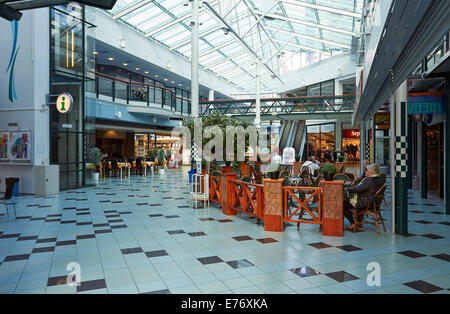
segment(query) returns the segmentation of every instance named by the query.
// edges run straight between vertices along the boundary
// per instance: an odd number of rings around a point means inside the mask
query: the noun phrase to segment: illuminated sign
[[[410,94],[408,98],[408,115],[421,114],[440,114],[446,112],[445,105],[445,94],[441,93],[418,93],[414,94]]]
[[[360,130],[343,130],[342,133],[342,137],[345,138],[360,138]]]
[[[68,93],[64,93],[60,95],[59,95],[56,101],[56,108],[60,113],[64,114],[70,112],[72,108],[73,104],[73,100],[72,96]]]

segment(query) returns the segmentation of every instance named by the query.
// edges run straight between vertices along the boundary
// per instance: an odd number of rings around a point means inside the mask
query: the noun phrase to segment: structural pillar
[[[360,131],[360,174],[362,175],[364,171],[363,166],[363,161],[365,160],[366,156],[366,126],[364,121],[361,122]]]
[[[395,233],[404,235],[408,234],[408,168],[407,163],[408,159],[407,148],[408,150],[407,117],[407,100],[408,96],[407,81],[404,81],[396,91],[393,100],[393,108],[391,111],[393,117],[391,126],[392,130],[392,141],[394,148],[392,162],[395,166],[392,175],[392,195],[393,193],[392,209],[394,218],[393,227]]]
[[[198,117],[199,99],[199,0],[192,0],[192,10],[191,33],[191,113],[194,118]]]
[[[427,199],[428,194],[427,185],[427,139],[426,126],[425,122],[421,121],[420,125],[421,143],[421,152],[420,156],[421,160],[421,170],[420,174],[421,186],[421,196],[423,199]]]
[[[261,77],[261,59],[260,61],[259,57],[256,66],[256,111],[255,124],[258,129],[259,129],[261,121],[260,113],[261,103],[260,85]]]
[[[376,152],[376,131],[375,118],[374,116],[371,120],[372,139],[371,152],[371,163],[373,164],[377,163]]]
[[[210,91],[209,89],[209,93],[208,100],[210,101],[214,101],[215,99],[215,91],[211,89]]]
[[[445,123],[444,152],[445,156],[444,161],[444,192],[445,206],[446,214],[450,216],[450,107],[449,109],[450,101],[450,76],[446,76],[446,97],[447,105],[446,103]],[[447,33],[447,46],[448,44],[448,38],[449,38]]]

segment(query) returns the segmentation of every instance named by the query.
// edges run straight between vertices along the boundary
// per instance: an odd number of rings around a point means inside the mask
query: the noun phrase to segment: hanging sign
[[[437,93],[431,92],[433,93],[417,93],[409,94],[408,101],[408,115],[423,114],[440,114],[446,112],[445,105],[445,93]]]
[[[59,95],[56,101],[56,108],[58,111],[59,112],[63,114],[67,113],[71,111],[73,106],[73,100],[72,96],[68,93],[64,93]]]

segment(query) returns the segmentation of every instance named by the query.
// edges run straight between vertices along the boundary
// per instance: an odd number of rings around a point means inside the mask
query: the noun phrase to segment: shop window
[[[308,156],[313,156],[317,159],[323,162],[327,162],[332,161],[332,156],[335,149],[335,123],[318,125],[307,126],[307,152]]]

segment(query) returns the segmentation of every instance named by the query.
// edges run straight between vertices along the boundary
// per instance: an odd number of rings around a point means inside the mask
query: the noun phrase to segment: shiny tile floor
[[[354,233],[346,232],[344,238],[324,237],[317,226],[303,224],[298,232],[295,225],[288,226],[284,233],[265,232],[263,225],[245,216],[224,216],[216,206],[205,209],[191,209],[187,201],[188,185],[187,169],[160,176],[134,177],[122,180],[114,178],[101,182],[99,186],[64,192],[48,197],[21,196],[17,198],[17,219],[3,215],[0,219],[0,293],[234,293],[251,294],[274,293],[450,293],[450,218],[445,215],[440,201],[432,198],[423,201],[410,192],[409,207],[409,233],[407,237],[390,234],[390,209],[382,212],[387,221],[388,233],[377,234],[373,226],[366,226],[363,232]],[[380,265],[381,285],[372,287],[367,284],[367,278],[373,269],[367,270],[367,265],[373,261]],[[67,277],[72,269],[68,264],[76,261],[80,266],[81,286],[67,286]]]

